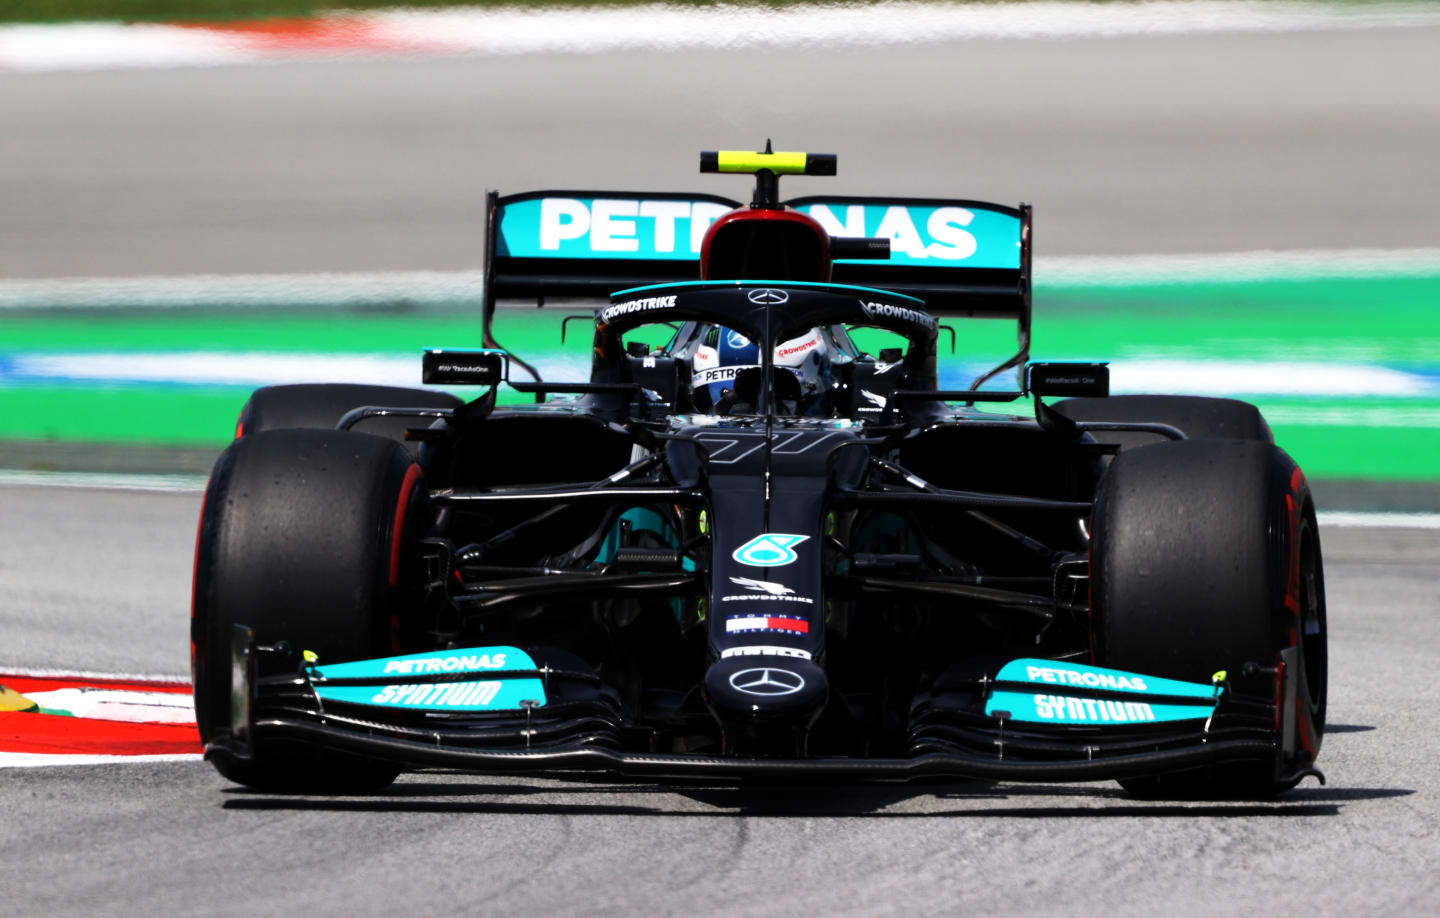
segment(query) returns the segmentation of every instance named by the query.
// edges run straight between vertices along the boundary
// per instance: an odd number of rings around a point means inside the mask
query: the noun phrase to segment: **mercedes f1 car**
[[[191,632],[196,714],[208,757],[228,779],[251,786],[339,791],[383,787],[405,768],[811,781],[937,777],[1014,781],[1118,780],[1137,795],[1266,796],[1314,775],[1326,714],[1326,628],[1320,541],[1308,483],[1252,405],[1226,399],[1109,395],[1106,364],[1030,363],[1031,210],[966,200],[822,197],[780,200],[781,174],[835,174],[833,155],[701,153],[701,171],[754,175],[751,204],[705,195],[553,191],[489,197],[482,348],[420,354],[423,382],[484,393],[465,402],[443,390],[341,385],[274,386],[255,391],[209,480],[197,540]],[[585,381],[547,381],[494,338],[497,300],[593,297],[593,366]],[[938,317],[1006,318],[1018,323],[1018,352],[968,386],[941,387],[937,373]],[[866,349],[856,342],[877,328],[902,346]],[[500,405],[501,388],[534,397],[535,404]]]

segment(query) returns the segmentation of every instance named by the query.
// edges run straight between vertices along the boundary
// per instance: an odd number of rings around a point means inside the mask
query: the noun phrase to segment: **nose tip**
[[[772,655],[745,655],[722,659],[711,666],[703,680],[707,704],[728,737],[740,734],[753,734],[755,727],[779,727],[786,736],[797,729],[803,733],[811,726],[824,708],[828,695],[828,681],[823,669],[806,659]]]

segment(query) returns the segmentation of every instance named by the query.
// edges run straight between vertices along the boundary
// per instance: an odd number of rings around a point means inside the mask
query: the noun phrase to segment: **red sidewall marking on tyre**
[[[1285,497],[1289,532],[1289,559],[1285,601],[1286,608],[1294,615],[1298,616],[1300,612],[1299,593],[1299,559],[1300,551],[1295,501],[1288,493]]]
[[[401,551],[405,519],[412,493],[421,475],[421,470],[418,464],[412,464],[407,471],[401,487],[392,528],[392,539],[389,563],[389,584],[393,587],[398,586]]]

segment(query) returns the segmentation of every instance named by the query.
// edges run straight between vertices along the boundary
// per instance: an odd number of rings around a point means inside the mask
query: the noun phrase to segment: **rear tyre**
[[[202,741],[208,742],[228,734],[231,681],[230,658],[233,624],[248,625],[261,645],[286,640],[296,651],[313,650],[323,662],[359,659],[391,653],[400,622],[400,548],[406,532],[417,532],[427,511],[419,468],[400,444],[374,436],[337,431],[277,430],[248,435],[232,444],[216,462],[203,503],[197,541],[192,614],[192,665],[197,719]],[[399,768],[360,756],[323,751],[309,745],[270,742],[259,744],[252,764],[216,759],[220,772],[235,782],[264,789],[342,791],[377,789],[392,782]]]
[[[1076,421],[1164,423],[1178,428],[1190,439],[1239,439],[1273,442],[1273,436],[1268,424],[1255,406],[1239,400],[1207,397],[1156,395],[1122,395],[1105,397],[1065,399],[1051,406],[1061,414]],[[1124,449],[1164,442],[1161,434],[1125,431],[1096,431],[1091,434],[1098,442],[1118,444]]]
[[[1245,676],[1239,671],[1247,661],[1273,668],[1282,648],[1299,645],[1303,687],[1296,741],[1302,755],[1317,755],[1325,721],[1326,643],[1323,568],[1313,506],[1305,479],[1288,455],[1269,443],[1237,440],[1185,440],[1122,452],[1108,468],[1096,501],[1092,546],[1092,625],[1096,659],[1100,665],[1206,684],[1217,670],[1227,669],[1233,690],[1267,699],[1277,695],[1274,675]],[[1277,782],[1273,763],[1237,763],[1120,782],[1135,795],[1156,797],[1260,797],[1288,789],[1295,781]]]
[[[368,406],[399,408],[430,408],[453,409],[464,404],[460,399],[446,392],[400,387],[334,383],[330,384],[300,384],[268,386],[255,390],[241,411],[236,428],[236,437],[277,429],[334,429],[341,418],[353,408]],[[429,427],[429,420],[412,417],[376,417],[362,420],[351,429],[357,432],[368,433],[405,443],[412,455],[418,454],[418,443],[405,441],[406,428]]]

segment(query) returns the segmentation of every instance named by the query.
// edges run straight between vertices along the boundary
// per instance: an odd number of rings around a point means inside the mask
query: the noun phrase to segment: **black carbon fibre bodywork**
[[[1028,388],[1030,211],[968,202],[912,201],[918,207],[973,205],[1016,220],[1019,268],[946,269],[846,263],[850,278],[908,278],[900,292],[807,279],[705,280],[703,266],[672,259],[551,259],[495,249],[504,207],[550,200],[542,194],[492,200],[484,354],[426,353],[427,381],[491,387],[460,407],[356,405],[338,421],[341,432],[377,418],[415,449],[416,462],[383,517],[389,576],[380,594],[391,627],[368,661],[517,650],[535,665],[485,673],[487,701],[454,688],[479,672],[402,671],[406,703],[392,703],[401,674],[339,678],[297,644],[298,637],[235,619],[230,673],[214,686],[231,690],[231,722],[207,730],[207,753],[227,775],[252,774],[271,749],[313,749],[359,761],[493,773],[595,771],[649,777],[787,780],[907,780],[931,777],[1031,781],[1123,780],[1245,769],[1264,791],[1283,790],[1311,774],[1323,729],[1324,597],[1312,508],[1300,469],[1271,443],[1241,445],[1270,457],[1253,521],[1266,556],[1253,633],[1218,660],[1191,653],[1180,671],[1134,664],[1108,671],[1096,638],[1097,596],[1160,593],[1118,581],[1126,565],[1107,555],[1106,580],[1092,593],[1091,553],[1098,508],[1169,507],[1164,462],[1132,463],[1126,502],[1107,499],[1110,470],[1134,438],[1179,450],[1189,433],[1163,412],[1088,411],[1107,394],[1108,374],[1098,365],[1050,364],[1035,386],[1086,398],[1058,411]],[[496,296],[608,293],[621,282],[664,282],[614,293],[594,310],[589,379],[545,382],[522,361],[500,351],[489,326]],[[1021,350],[967,390],[940,391],[936,376],[938,313],[1016,318]],[[1158,543],[1189,525],[1180,481],[1173,515],[1121,544]],[[721,367],[714,358],[720,333],[754,346],[756,365]],[[906,346],[866,355],[849,333],[859,326],[900,338]],[[783,358],[824,366],[801,411],[800,375],[777,364]],[[487,708],[509,679],[527,679],[544,690]],[[658,195],[657,214],[730,202]],[[1047,665],[1110,681],[1041,685]],[[665,346],[640,345],[631,333],[661,324],[673,330]],[[1018,366],[1019,389],[979,389],[981,381]],[[1219,561],[1179,588],[1195,593],[1227,572]],[[535,405],[497,405],[503,385],[535,398]],[[725,388],[718,402],[697,399],[700,378]],[[325,691],[375,687],[374,697]],[[1146,620],[1164,632],[1163,607]],[[864,209],[873,199],[833,199]],[[1041,675],[1014,676],[1023,661]],[[1204,619],[1187,632],[1204,642]],[[1208,454],[1184,452],[1198,469]]]

